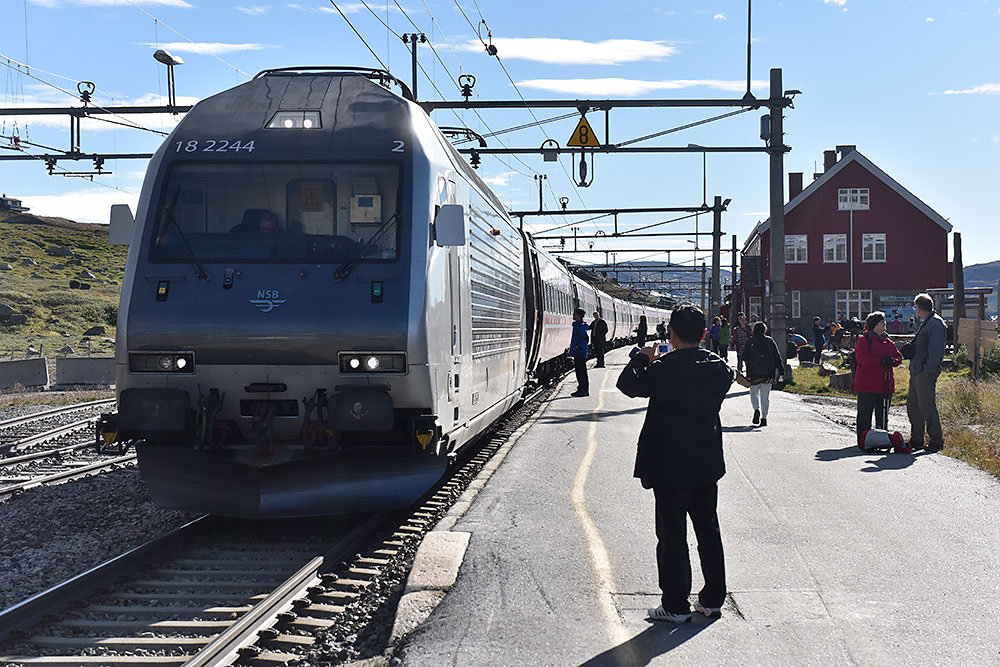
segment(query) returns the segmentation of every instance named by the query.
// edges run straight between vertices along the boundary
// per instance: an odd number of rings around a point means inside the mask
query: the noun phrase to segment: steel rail
[[[60,610],[75,600],[109,584],[122,575],[127,574],[186,540],[207,526],[209,518],[206,514],[160,537],[132,549],[64,582],[37,594],[26,600],[0,612],[0,641],[6,640],[16,631],[37,623],[46,615]]]
[[[0,469],[8,468],[12,466],[31,461],[38,460],[54,456],[58,456],[62,454],[81,449],[92,447],[94,443],[89,442],[79,443],[58,448],[36,452],[19,456],[6,458],[0,458]]]
[[[7,453],[20,450],[43,443],[84,428],[95,423],[98,418],[94,417],[55,428],[45,432],[11,443],[0,445],[0,452]]]
[[[87,476],[107,468],[111,468],[118,465],[126,464],[136,459],[136,455],[133,453],[80,467],[72,468],[49,475],[36,478],[10,486],[0,488],[0,501],[22,491],[37,487]]]
[[[54,409],[21,416],[5,420],[0,422],[0,429],[4,429],[37,420],[91,407],[96,407],[101,405],[114,404],[117,399],[104,399],[96,401],[69,405]]]
[[[270,627],[276,623],[278,615],[291,609],[295,600],[305,598],[309,588],[321,581],[321,569],[327,564],[339,561],[355,547],[359,541],[386,520],[386,513],[377,513],[353,529],[322,556],[315,557],[270,593],[265,599],[261,601],[185,663],[183,667],[208,667],[233,663],[238,659],[240,650],[256,641],[261,630]]]

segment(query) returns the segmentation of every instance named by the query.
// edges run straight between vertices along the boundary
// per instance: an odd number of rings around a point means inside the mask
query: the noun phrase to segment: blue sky
[[[1000,259],[1000,228],[993,199],[1000,157],[1000,0],[756,0],[754,4],[752,77],[756,95],[766,97],[769,68],[782,67],[785,87],[803,91],[786,115],[786,172],[822,170],[822,150],[851,143],[963,232],[966,264]],[[451,75],[468,72],[477,77],[476,92],[482,99],[516,99],[517,95],[495,58],[488,57],[465,16],[477,26],[484,17],[504,65],[526,98],[629,97],[740,97],[746,84],[746,1],[686,2],[589,1],[460,0],[465,17],[454,0],[398,0],[367,3],[397,33],[413,30],[406,16],[426,32]],[[166,93],[163,67],[150,57],[157,45],[186,59],[177,70],[177,92],[181,102],[192,102],[242,82],[264,67],[321,64],[379,66],[375,59],[329,2],[224,2],[217,0],[2,0],[0,55],[30,65],[35,77],[73,91],[77,79],[94,81],[100,103],[155,103]],[[484,158],[481,173],[512,208],[537,208],[536,172],[548,175],[544,195],[548,208],[565,195],[578,207],[699,205],[703,199],[701,155],[598,156],[593,186],[579,189],[570,183],[571,162],[544,163],[539,156]],[[107,165],[115,174],[96,179],[102,184],[46,174],[41,163],[0,162],[0,190],[23,199],[35,212],[104,223],[110,203],[134,203],[146,164],[136,160]],[[763,154],[708,156],[708,195],[733,199],[723,229],[742,240],[768,209],[767,157]],[[760,145],[757,111],[636,145]],[[409,81],[409,52],[359,1],[337,3],[393,74]],[[721,110],[615,110],[611,116],[611,138],[614,143],[691,122]],[[85,120],[84,151],[151,152],[163,138],[155,134]],[[4,106],[74,104],[71,96],[4,67],[0,84]],[[60,148],[67,144],[64,120],[19,119],[16,130],[22,139]],[[538,146],[548,135],[565,145],[576,122],[571,118],[503,136],[505,145]],[[526,110],[484,112],[485,125],[472,113],[462,112],[463,122],[483,133],[532,121]],[[457,89],[429,48],[423,47],[420,59],[446,98],[458,98]],[[650,249],[694,246],[676,238],[644,241]],[[168,132],[172,118],[140,117],[138,123]],[[655,222],[663,217],[622,217],[622,228]],[[692,231],[695,224],[688,220],[666,226],[671,231]],[[438,96],[426,79],[420,80],[421,98]],[[438,123],[456,125],[455,115],[435,111]],[[604,133],[603,114],[590,117],[599,137]],[[580,224],[581,233],[593,233],[604,220]],[[538,110],[538,119],[561,115],[561,110]],[[16,131],[8,117],[0,133],[9,137]],[[598,240],[595,250],[625,246]]]

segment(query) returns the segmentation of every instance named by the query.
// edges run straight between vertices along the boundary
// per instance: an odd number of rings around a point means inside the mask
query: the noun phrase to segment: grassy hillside
[[[68,345],[78,354],[86,354],[88,342],[94,351],[106,354],[112,352],[120,288],[123,277],[127,248],[107,244],[107,226],[77,223],[64,219],[0,212],[0,303],[10,307],[14,314],[0,322],[0,355],[8,359],[12,351],[15,358],[23,357],[30,346],[50,357],[57,356],[57,351]],[[83,333],[94,326],[104,326],[105,333],[84,338]],[[90,284],[90,290],[70,289],[70,280]],[[52,255],[56,248],[69,248],[73,254],[66,256]],[[27,316],[25,323],[18,323],[19,315]],[[0,306],[0,321],[7,311]],[[88,271],[94,278],[81,277]]]

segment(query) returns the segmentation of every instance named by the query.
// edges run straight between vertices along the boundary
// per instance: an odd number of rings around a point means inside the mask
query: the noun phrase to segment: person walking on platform
[[[752,421],[753,425],[767,426],[767,418],[769,407],[769,394],[773,383],[784,374],[783,362],[774,339],[766,335],[767,327],[762,321],[754,324],[753,332],[744,349],[743,355],[746,366],[746,375],[751,384],[749,390],[754,413]]]
[[[726,594],[724,553],[717,513],[717,482],[725,473],[719,412],[735,374],[720,357],[699,347],[706,333],[704,313],[695,305],[683,305],[672,312],[670,320],[670,341],[675,351],[658,357],[656,345],[633,351],[631,360],[618,378],[617,388],[628,396],[649,398],[645,420],[639,436],[634,473],[644,488],[653,490],[655,502],[656,551],[661,604],[648,610],[650,619],[673,622],[690,621],[691,566],[687,540],[687,516],[693,524],[705,583],[694,606],[697,612],[712,618],[719,617]]]
[[[636,338],[636,343],[639,347],[643,347],[645,344],[647,336],[647,321],[645,315],[641,315],[636,330],[637,337]]]
[[[569,350],[569,354],[574,360],[575,371],[578,382],[578,389],[570,395],[576,397],[589,396],[589,381],[587,373],[588,346],[587,325],[583,320],[585,313],[584,309],[576,308],[573,313],[572,335]]]
[[[872,414],[874,410],[876,427],[887,431],[888,408],[895,389],[893,368],[902,362],[902,356],[886,332],[885,314],[877,311],[870,314],[866,319],[864,333],[860,336],[854,351],[856,364],[855,381],[854,388],[857,394],[857,433],[859,446],[863,446],[865,434],[872,427]],[[896,446],[893,450],[897,453],[909,453],[913,451],[907,446]]]
[[[825,343],[825,337],[820,317],[816,316],[813,319],[812,331],[814,348],[814,363],[819,364],[822,362],[822,353]]]
[[[598,312],[594,312],[592,322],[590,326],[591,338],[591,342],[593,346],[597,362],[594,368],[601,368],[605,367],[605,350],[608,327],[607,322],[602,318]]]
[[[931,443],[926,448],[928,452],[939,452],[943,447],[943,435],[936,403],[936,382],[942,368],[947,328],[942,318],[934,312],[933,301],[927,293],[920,293],[914,300],[915,317],[921,321],[911,345],[912,355],[909,366],[910,376],[908,390],[907,409],[911,430],[909,446],[914,449],[924,449],[925,426]]]
[[[744,347],[752,335],[752,331],[747,322],[746,314],[740,312],[737,317],[737,326],[734,327],[731,333],[730,347],[736,352],[737,358],[737,370],[742,372],[744,361]]]
[[[718,354],[719,350],[719,336],[721,329],[721,318],[717,316],[712,319],[712,325],[708,332],[709,344],[709,350]]]
[[[718,353],[722,358],[728,362],[728,356],[731,334],[730,325],[726,317],[721,317],[721,325],[719,333],[719,348]]]

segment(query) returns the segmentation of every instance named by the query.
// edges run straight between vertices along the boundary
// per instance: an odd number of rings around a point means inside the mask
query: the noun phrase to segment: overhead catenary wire
[[[388,68],[382,60],[378,56],[368,43],[347,17],[334,0],[330,0],[331,4],[336,10],[376,60],[380,64],[384,70],[388,71]]]

